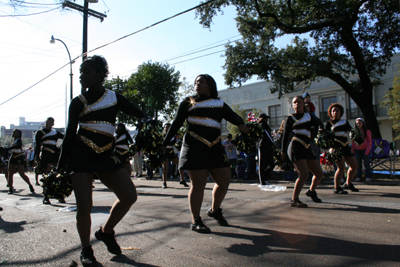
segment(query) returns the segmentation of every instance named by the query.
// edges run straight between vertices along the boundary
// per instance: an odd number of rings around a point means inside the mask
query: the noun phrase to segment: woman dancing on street
[[[323,124],[318,118],[304,110],[304,99],[300,96],[293,97],[292,106],[295,112],[295,113],[287,117],[285,124],[282,146],[282,153],[284,160],[287,156],[292,161],[300,177],[296,180],[292,198],[290,202],[290,207],[304,208],[308,206],[299,200],[299,196],[302,189],[309,176],[309,171],[313,174],[312,181],[310,188],[306,191],[306,195],[310,197],[315,202],[319,203],[322,199],[319,199],[315,190],[323,177],[323,173],[317,155],[315,155],[311,149],[310,145],[313,141],[311,138],[311,130],[313,126],[323,128]]]
[[[100,56],[93,56],[85,60],[80,67],[80,82],[83,88],[89,89],[72,100],[69,109],[69,119],[57,170],[66,169],[73,172],[72,182],[77,205],[77,228],[82,246],[80,257],[83,266],[98,266],[98,262],[94,256],[90,243],[92,198],[92,182],[94,174],[100,179],[102,183],[110,189],[118,198],[112,207],[108,218],[101,228],[95,232],[95,237],[105,243],[109,252],[117,255],[121,254],[121,250],[114,237],[114,228],[129,210],[132,205],[137,199],[136,189],[128,173],[117,161],[113,155],[114,147],[114,137],[116,116],[119,110],[129,115],[139,117],[146,117],[147,115],[134,106],[123,96],[103,87],[103,83],[109,72],[106,60]]]
[[[331,119],[327,123],[325,129],[333,131],[335,134],[335,148],[341,150],[342,156],[340,160],[336,162],[337,168],[334,178],[334,190],[333,190],[335,194],[347,194],[348,192],[344,190],[340,186],[340,182],[344,174],[345,168],[345,163],[347,163],[349,167],[347,175],[347,180],[343,187],[350,190],[354,192],[358,192],[359,190],[355,188],[352,182],[356,175],[358,166],[357,161],[348,144],[348,132],[353,129],[346,119],[341,119],[344,112],[343,106],[338,103],[334,103],[329,106],[328,110],[328,114]],[[333,149],[331,147],[331,152]]]
[[[232,111],[232,109],[218,97],[217,87],[213,78],[205,73],[195,78],[195,88],[197,95],[191,97],[187,97],[180,105],[175,119],[164,140],[164,146],[174,136],[186,119],[188,126],[188,130],[184,137],[179,163],[179,169],[188,170],[190,180],[192,185],[189,191],[189,204],[192,217],[192,223],[190,227],[192,230],[201,233],[209,233],[210,229],[204,225],[201,219],[200,214],[208,173],[215,182],[213,193],[212,205],[207,212],[208,216],[215,218],[221,226],[227,226],[228,224],[222,214],[221,204],[228,190],[231,178],[229,166],[229,161],[226,155],[225,150],[221,143],[221,122],[223,118],[234,124],[239,126],[239,130],[245,133],[249,131],[242,118]]]
[[[6,149],[11,151],[11,155],[9,159],[8,170],[8,180],[9,194],[13,194],[13,177],[16,168],[20,176],[29,186],[30,192],[34,194],[35,190],[30,182],[29,178],[25,173],[25,160],[22,149],[22,132],[18,129],[14,129],[11,136],[15,139],[11,146]]]
[[[121,123],[118,123],[116,130],[115,143],[115,154],[124,168],[125,168],[129,175],[130,176],[132,171],[130,162],[129,149],[129,144],[130,144],[134,143],[129,133],[126,128],[125,124]]]
[[[169,163],[170,161],[174,164],[178,166],[179,164],[179,158],[175,153],[173,149],[175,145],[176,141],[176,139],[175,134],[169,141],[165,141],[166,151],[167,158],[163,165],[163,174],[162,172],[163,183],[162,188],[167,188],[167,179],[169,168]],[[180,180],[180,184],[181,184],[185,187],[189,187],[189,186],[184,179],[184,173],[183,171],[179,171]],[[171,125],[170,123],[166,123],[164,126],[165,135],[168,132]]]

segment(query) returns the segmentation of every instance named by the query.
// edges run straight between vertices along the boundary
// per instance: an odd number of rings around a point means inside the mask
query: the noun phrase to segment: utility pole
[[[69,1],[65,1],[63,4],[63,8],[67,7],[76,10],[83,13],[83,31],[82,52],[82,63],[87,57],[88,37],[87,38],[88,32],[88,15],[98,18],[101,22],[108,16],[106,15],[91,9],[89,9],[89,3],[96,3],[99,1],[97,0],[85,0],[84,3],[84,7]],[[85,91],[82,87],[81,91],[82,93]]]
[[[82,55],[83,53],[82,59],[82,63],[87,57],[87,47],[88,41],[87,37],[88,33],[88,12],[89,2],[86,0],[84,2],[83,22],[83,36],[82,41],[83,39],[83,44]]]

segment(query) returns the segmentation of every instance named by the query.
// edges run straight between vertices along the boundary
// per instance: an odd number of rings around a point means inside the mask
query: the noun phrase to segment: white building
[[[280,99],[278,99],[278,93],[271,94],[269,89],[273,83],[263,81],[231,89],[219,90],[219,95],[223,101],[230,105],[234,104],[240,106],[240,108],[250,112],[253,108],[260,109],[271,117],[269,123],[272,129],[278,129],[283,119],[295,111],[291,107],[292,98],[298,95],[303,95],[304,92],[308,92],[316,108],[315,114],[326,123],[327,119],[327,109],[331,103],[339,103],[344,107],[345,113],[343,117],[347,119],[354,128],[356,118],[362,117],[362,113],[354,102],[342,88],[333,81],[327,78],[323,78],[318,82],[313,82],[310,88],[303,91],[302,84],[296,85],[298,89],[285,95]],[[380,102],[383,98],[386,91],[393,87],[393,81],[396,75],[398,75],[400,68],[400,54],[396,54],[392,59],[392,63],[388,67],[386,75],[379,77],[382,84],[375,88],[373,94],[373,104],[379,125],[382,138],[392,143],[394,136],[392,128],[392,123],[387,113],[387,109],[380,106]],[[226,120],[223,123],[222,135],[227,135]],[[396,147],[400,147],[398,143]]]

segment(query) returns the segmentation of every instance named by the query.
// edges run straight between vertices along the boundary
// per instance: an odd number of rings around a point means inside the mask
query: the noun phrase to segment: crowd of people
[[[39,169],[38,173],[46,174],[55,169],[60,172],[66,169],[70,172],[77,208],[77,229],[82,247],[80,258],[83,266],[98,266],[90,243],[93,179],[97,178],[117,196],[106,221],[94,234],[97,239],[104,242],[109,252],[116,255],[121,254],[121,249],[114,237],[114,228],[137,200],[136,188],[130,176],[132,169],[130,161],[129,146],[134,142],[122,122],[115,127],[118,112],[121,111],[131,116],[149,119],[148,115],[131,103],[123,96],[113,91],[105,89],[103,84],[109,72],[106,60],[100,56],[94,56],[86,59],[80,66],[80,80],[82,87],[87,90],[71,101],[65,136],[52,128],[55,120],[50,117],[46,120],[45,127],[36,133],[36,146],[34,150],[34,159]],[[206,74],[202,74],[196,77],[194,84],[196,94],[185,98],[180,104],[173,122],[165,124],[162,147],[166,155],[162,170],[163,188],[167,188],[168,171],[171,167],[170,162],[177,166],[181,185],[188,187],[184,177],[187,172],[191,184],[188,194],[188,200],[191,216],[190,230],[200,233],[208,233],[212,231],[202,221],[201,210],[205,189],[208,179],[213,179],[212,203],[206,214],[214,219],[222,226],[229,226],[228,222],[223,215],[221,206],[226,195],[232,178],[239,176],[237,164],[241,156],[230,133],[223,142],[220,137],[223,118],[236,126],[242,134],[249,134],[250,130],[242,118],[218,97],[217,85],[212,77]],[[260,113],[257,122],[262,130],[262,135],[253,148],[243,155],[247,171],[243,179],[253,179],[258,176],[260,185],[268,185],[277,162],[291,161],[298,174],[289,206],[300,208],[308,207],[299,199],[303,186],[312,173],[311,184],[304,194],[317,203],[322,202],[317,194],[316,189],[324,175],[319,162],[319,148],[315,146],[314,138],[317,133],[334,132],[334,143],[328,152],[337,154],[334,194],[346,194],[345,188],[357,192],[352,180],[361,178],[361,162],[364,161],[367,178],[371,177],[368,159],[371,142],[371,132],[366,128],[363,118],[356,119],[356,126],[365,141],[349,146],[347,139],[349,131],[354,130],[343,117],[343,107],[336,102],[328,108],[329,121],[325,126],[315,115],[315,108],[308,95],[293,97],[292,105],[294,112],[286,118],[277,132],[273,132],[268,124],[269,115]],[[14,130],[13,135],[14,142],[4,150],[11,152],[7,171],[4,164],[0,166],[6,176],[10,194],[13,194],[13,175],[16,170],[22,179],[28,184],[30,191],[35,192],[25,172],[25,160],[22,153],[21,130]],[[142,176],[143,168],[142,164],[143,152],[138,150],[133,156],[134,160],[133,169],[136,176]],[[349,166],[347,173],[347,180],[343,186],[339,184],[345,170],[345,163]],[[187,128],[181,141],[179,130],[186,121]],[[285,174],[288,179],[294,179],[293,169],[285,170]],[[50,204],[49,196],[44,194],[43,204]],[[63,140],[61,150],[58,152],[57,143],[59,139]],[[278,148],[282,152],[278,158],[275,153]],[[153,170],[148,168],[147,175],[152,175]],[[258,157],[258,175],[255,171]]]

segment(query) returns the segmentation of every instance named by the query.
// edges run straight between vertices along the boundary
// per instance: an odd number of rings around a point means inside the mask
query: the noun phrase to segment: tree
[[[373,106],[373,89],[377,82],[375,75],[383,76],[394,52],[400,47],[400,12],[398,0],[340,0],[332,1],[310,0],[217,0],[198,9],[196,14],[204,27],[210,28],[213,17],[225,7],[231,5],[236,7],[237,13],[236,22],[243,39],[232,44],[226,46],[225,80],[228,85],[239,84],[246,81],[255,75],[264,80],[272,80],[274,85],[271,89],[271,93],[278,92],[279,97],[283,94],[294,90],[294,86],[300,82],[305,82],[305,88],[322,77],[329,78],[338,84],[355,102],[362,112],[369,128],[376,139],[381,137],[378,124]],[[285,35],[293,36],[292,44],[284,48],[274,47],[274,41]],[[350,80],[351,75],[356,75],[358,80]],[[300,38],[308,33],[308,38]]]
[[[0,147],[9,147],[12,143],[13,139],[12,139],[11,135],[4,135],[0,137]]]
[[[180,88],[181,90],[180,95],[180,99],[182,100],[188,96],[191,96],[196,95],[196,90],[195,92],[194,84],[187,81],[186,77],[183,77],[182,82]]]
[[[158,118],[159,115],[170,116],[175,113],[178,106],[178,101],[179,95],[178,91],[181,84],[179,80],[180,76],[180,72],[171,67],[167,64],[162,64],[157,62],[153,63],[150,61],[139,66],[137,72],[132,74],[127,80],[115,79],[106,82],[105,87],[120,93],[146,113],[153,117]],[[121,113],[118,116],[119,121],[130,124],[134,124],[135,120],[132,118]]]
[[[243,109],[238,105],[233,104],[231,108],[237,114],[246,122],[247,122],[248,118],[248,111]],[[240,132],[238,127],[235,125],[229,122],[227,124],[227,128],[230,134],[231,133],[234,140],[239,133]],[[251,112],[255,115],[256,118],[258,118],[259,114],[262,112],[261,109],[257,109],[253,108]]]
[[[0,137],[0,147],[10,147],[13,142],[14,141],[11,135],[4,135]],[[33,140],[31,139],[33,138],[28,138],[22,137],[22,142],[25,147],[27,144],[31,144]]]
[[[392,127],[396,132],[400,132],[400,71],[394,80],[393,84],[393,88],[386,92],[385,96],[383,101],[381,101],[381,105],[387,107],[388,109],[388,116],[389,114],[391,121],[392,119]],[[395,140],[396,140],[400,139],[400,135],[396,135]]]

